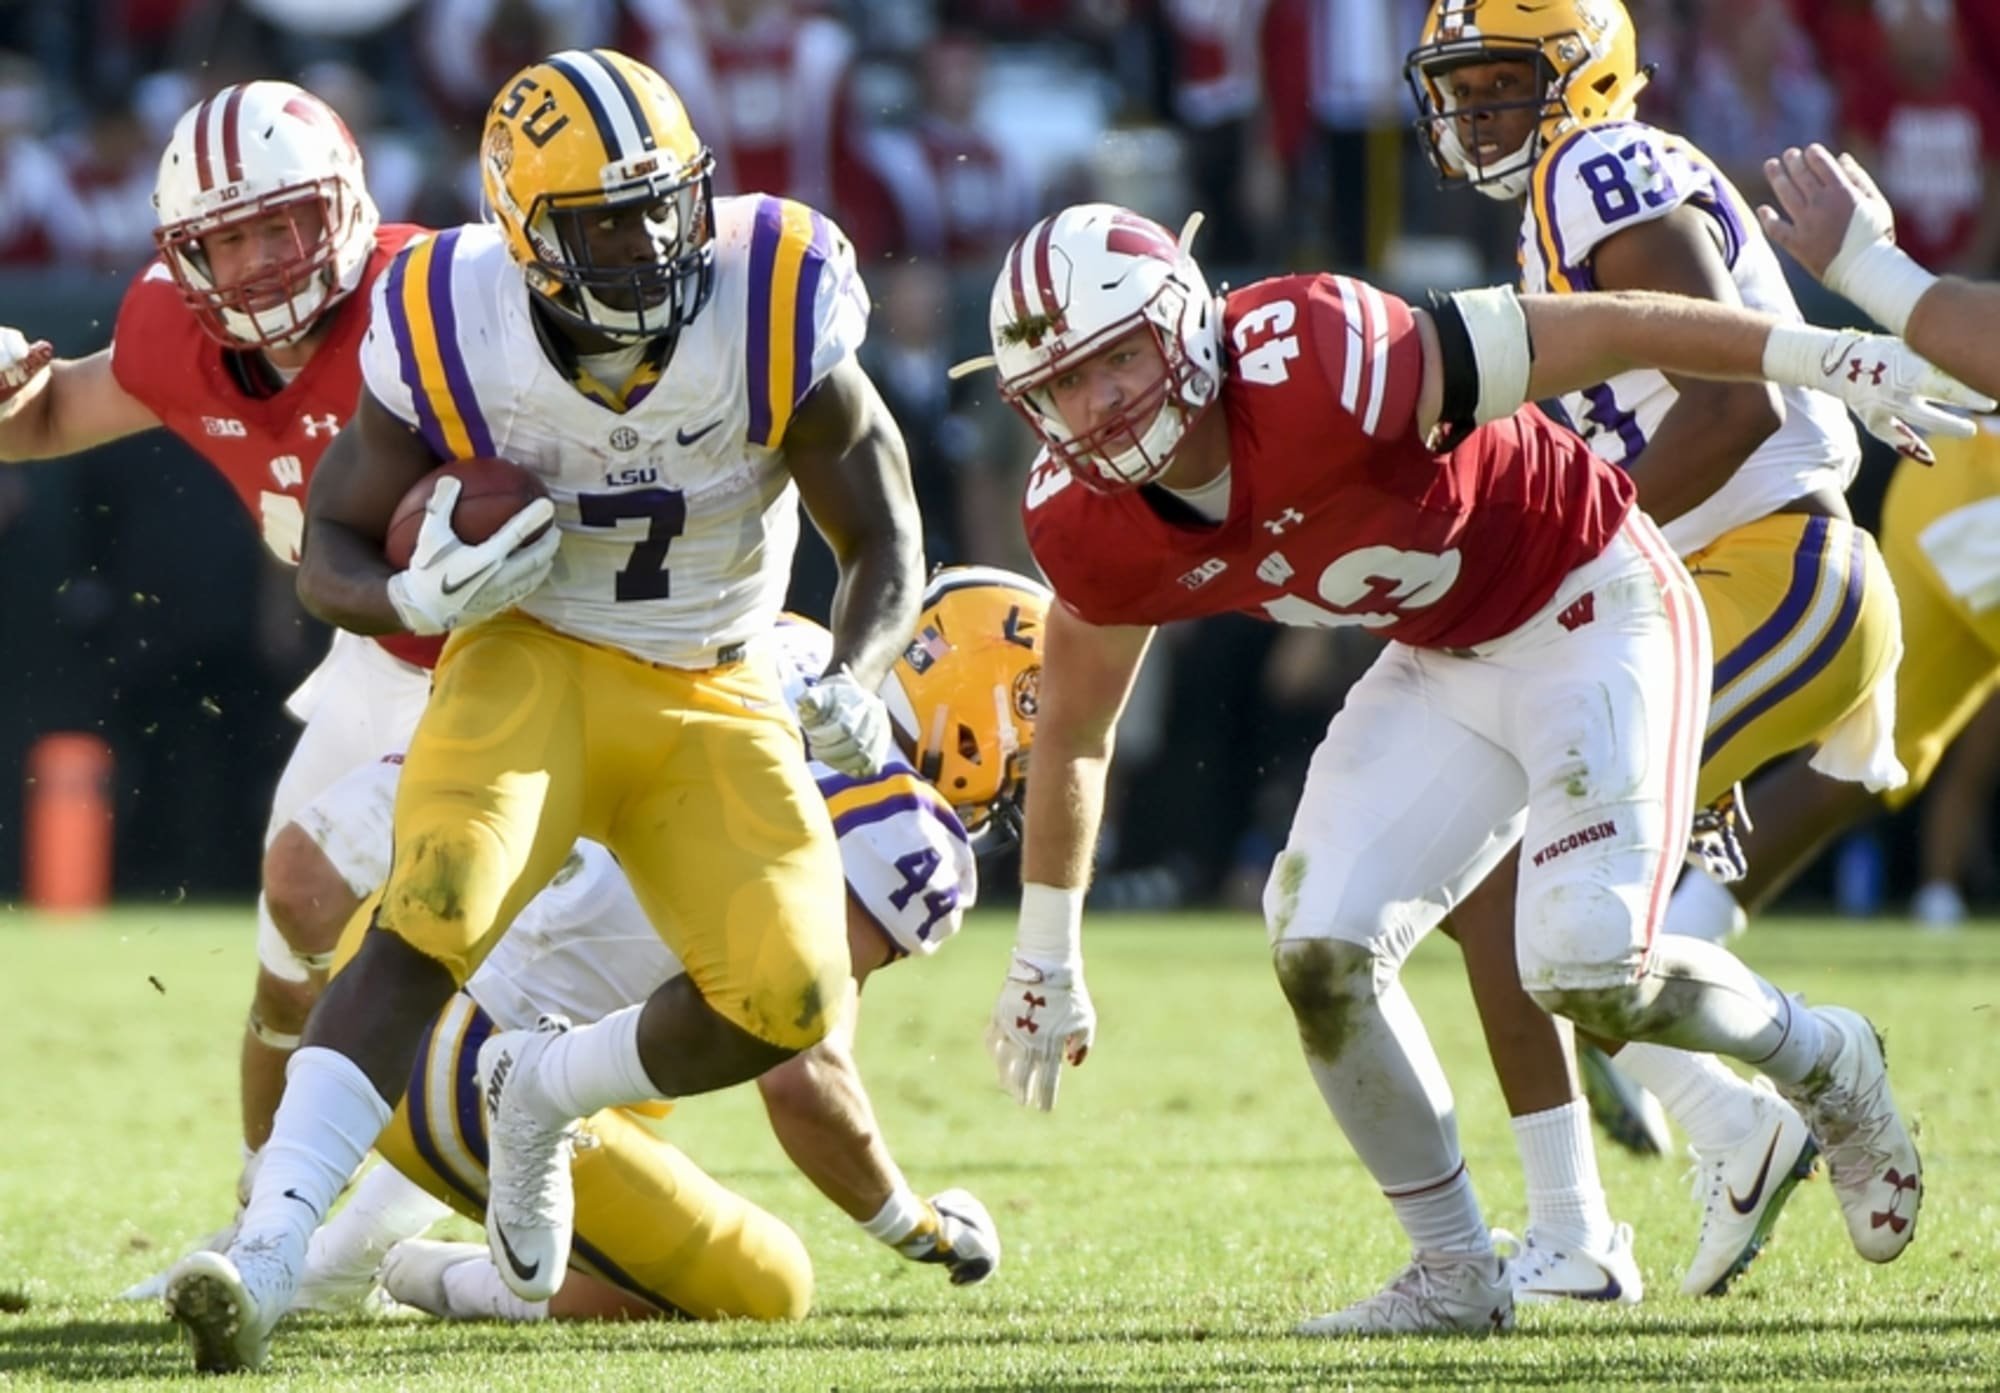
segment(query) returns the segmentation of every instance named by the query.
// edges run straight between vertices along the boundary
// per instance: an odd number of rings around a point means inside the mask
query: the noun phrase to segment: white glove
[[[1992,412],[1995,401],[1936,368],[1897,338],[1851,330],[1831,330],[1803,324],[1780,324],[1770,331],[1763,357],[1763,374],[1772,381],[1823,391],[1844,401],[1871,434],[1910,457],[1929,464],[1936,460],[1922,434],[1970,438],[1978,429],[1972,420],[1943,408],[1944,403],[1979,412]]]
[[[893,724],[887,708],[879,694],[861,685],[844,666],[807,689],[797,702],[797,718],[811,748],[812,756],[845,775],[862,778],[877,773],[887,761],[894,747]]]
[[[997,1270],[1001,1256],[1001,1245],[996,1226],[984,1205],[968,1191],[952,1188],[928,1200],[939,1221],[937,1230],[895,1245],[902,1255],[916,1261],[945,1265],[952,1285],[971,1285],[983,1280]]]
[[[460,481],[447,475],[432,490],[409,567],[388,581],[388,597],[406,628],[413,634],[434,635],[486,618],[518,604],[543,583],[551,568],[561,540],[551,501],[537,498],[511,517],[491,538],[475,544],[462,541],[453,530],[450,519],[461,489]],[[538,529],[546,529],[532,541],[523,540]]]
[[[15,328],[0,326],[0,421],[10,416],[31,393],[26,390],[46,373],[55,355],[51,345],[45,341],[30,342]]]
[[[1000,1085],[1020,1103],[1050,1112],[1056,1103],[1063,1060],[1080,1066],[1094,1041],[1096,1017],[1083,977],[1081,961],[1055,963],[1027,957],[1016,951],[986,1034],[987,1046],[997,1066]]]

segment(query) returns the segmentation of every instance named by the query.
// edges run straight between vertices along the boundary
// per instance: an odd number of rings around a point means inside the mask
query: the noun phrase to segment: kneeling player
[[[848,886],[849,944],[858,984],[876,967],[932,952],[956,931],[977,890],[972,842],[1013,823],[1035,714],[1046,590],[1026,578],[983,568],[952,568],[930,582],[920,625],[884,692],[907,751],[874,778],[849,779],[816,762],[812,770],[833,816]],[[315,1240],[301,1303],[324,1306],[334,1292],[363,1293],[377,1272],[394,1298],[447,1318],[675,1314],[776,1319],[802,1316],[811,1298],[811,1268],[802,1243],[783,1222],[723,1187],[622,1109],[591,1116],[576,1154],[577,1235],[570,1279],[550,1302],[525,1302],[508,1290],[484,1245],[409,1241],[443,1211],[399,1198],[400,1178],[380,1168]],[[652,929],[607,850],[581,841],[561,874],[530,906],[426,1034],[405,1101],[377,1146],[398,1171],[470,1218],[485,1212],[486,1119],[473,1069],[480,1044],[492,1030],[527,1028],[547,1014],[592,1021],[643,997],[682,968]],[[776,1134],[799,1169],[867,1232],[912,1259],[943,1264],[955,1285],[981,1281],[999,1262],[1000,1242],[985,1208],[963,1189],[924,1199],[911,1190],[882,1139],[853,1057],[854,1018],[850,1014],[819,1044],[758,1079]],[[344,825],[385,825],[399,769],[388,762],[343,781],[325,800]],[[788,619],[777,633],[788,685],[823,670],[829,636],[814,624]]]

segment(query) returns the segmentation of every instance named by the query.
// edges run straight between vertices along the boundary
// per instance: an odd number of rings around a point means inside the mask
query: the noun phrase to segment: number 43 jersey
[[[865,337],[868,301],[846,239],[826,217],[796,202],[757,195],[714,200],[716,262],[712,298],[681,334],[661,370],[639,361],[623,382],[606,383],[555,363],[537,335],[528,286],[495,228],[457,228],[409,248],[377,283],[362,361],[368,389],[386,409],[419,432],[440,459],[498,455],[535,471],[551,493],[563,539],[551,578],[521,609],[562,632],[672,667],[712,667],[771,630],[783,602],[799,527],[796,489],[778,452],[796,408],[813,386],[855,351]]]
[[[1322,275],[1267,280],[1224,298],[1226,378],[1218,410],[1227,416],[1230,462],[1228,515],[1211,526],[1158,487],[1100,494],[1045,458],[1030,472],[1023,521],[1035,557],[1061,600],[1084,621],[1106,625],[1148,625],[1233,611],[1292,624],[1360,627],[1415,647],[1470,647],[1509,633],[1546,605],[1571,570],[1602,552],[1624,518],[1634,494],[1629,479],[1531,406],[1475,431],[1452,452],[1437,454],[1419,437],[1414,418],[1423,360],[1412,313],[1400,299],[1351,278]]]
[[[1679,136],[1639,122],[1624,121],[1581,128],[1552,143],[1540,156],[1525,207],[1520,246],[1521,284],[1526,291],[1553,293],[1595,290],[1592,257],[1602,242],[1624,230],[1690,205],[1709,219],[1743,304],[1795,322],[1801,317],[1775,254],[1739,192],[1699,150]],[[1859,443],[1843,405],[1825,394],[1789,386],[1782,389],[1786,420],[1715,494],[1694,509],[1662,526],[1668,541],[1682,556],[1704,547],[1729,530],[1760,519],[1792,500],[1823,488],[1844,491],[1859,463]],[[1635,370],[1562,398],[1561,409],[1599,455],[1627,467],[1649,442],[1678,393],[1663,373]]]

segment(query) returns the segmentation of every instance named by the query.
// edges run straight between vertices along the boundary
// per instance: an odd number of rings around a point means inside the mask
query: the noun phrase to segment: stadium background
[[[478,216],[473,153],[485,104],[507,73],[549,50],[609,42],[647,59],[674,81],[721,161],[717,191],[782,191],[835,213],[858,245],[878,308],[865,357],[909,438],[931,560],[1027,566],[1015,502],[1031,449],[984,383],[947,384],[944,367],[982,346],[986,294],[1001,251],[1040,209],[1089,195],[1133,205],[1175,226],[1197,206],[1209,219],[1198,249],[1217,282],[1306,267],[1354,270],[1405,293],[1512,277],[1514,210],[1437,187],[1415,141],[1400,59],[1421,25],[1421,0],[278,0],[0,0],[0,321],[79,355],[105,343],[123,287],[148,258],[155,160],[178,113],[220,84],[265,75],[300,81],[336,105],[357,133],[384,217],[443,225]],[[99,731],[116,752],[116,890],[130,900],[251,893],[268,795],[293,733],[280,703],[324,651],[325,632],[303,615],[222,482],[176,441],[157,432],[74,461],[0,471],[0,788],[17,791],[35,738],[57,729]],[[1641,56],[1659,69],[1640,116],[1687,132],[1758,198],[1757,159],[1782,145],[1818,137],[1860,149],[1893,198],[1903,239],[1935,266],[1991,277],[2000,261],[2000,0],[1636,0]],[[1130,908],[1253,904],[1313,741],[1373,649],[1365,637],[1222,620],[1169,632],[1121,731],[1118,781],[1095,901]],[[1917,808],[1843,845],[1794,895],[1867,913],[1949,872],[1976,903],[2000,893],[1990,834],[2000,712],[1990,711]],[[0,793],[0,901],[21,886],[20,798]],[[823,614],[832,568],[816,545],[801,557],[795,606]],[[1852,498],[1872,522],[1889,468],[1872,455]],[[1808,317],[1836,321],[1854,312],[1803,284]]]

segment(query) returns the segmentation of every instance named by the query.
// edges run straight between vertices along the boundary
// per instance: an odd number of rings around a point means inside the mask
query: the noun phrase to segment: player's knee
[[[488,834],[475,825],[432,828],[412,836],[407,845],[398,844],[397,861],[376,916],[376,923],[419,952],[452,967],[491,926],[483,920],[495,909],[495,898],[480,892],[494,861],[494,845]]]
[[[1386,964],[1368,946],[1332,939],[1296,939],[1279,942],[1273,949],[1274,968],[1293,1012],[1303,1045],[1309,1055],[1329,1064],[1338,1060],[1361,1023],[1363,1014],[1375,1010],[1381,989],[1393,976],[1393,964]]]
[[[292,953],[308,966],[323,966],[334,950],[342,930],[360,901],[325,853],[300,826],[293,822],[280,829],[264,855],[262,878],[265,905],[272,923]]]
[[[814,1275],[809,1252],[800,1237],[782,1221],[760,1211],[746,1217],[759,1231],[749,1245],[757,1259],[738,1273],[733,1294],[718,1314],[761,1321],[792,1321],[804,1318],[810,1309],[814,1292]]]
[[[1550,884],[1522,904],[1517,963],[1523,988],[1545,1009],[1617,1039],[1630,1038],[1631,1014],[1643,1006],[1643,994],[1637,990],[1645,946],[1643,907],[1635,903],[1643,889],[1581,876]]]
[[[841,961],[805,965],[798,979],[767,999],[763,1016],[767,1028],[758,1032],[767,1043],[795,1052],[808,1050],[825,1039],[845,1009],[853,983],[843,955]]]
[[[248,1020],[248,1029],[262,1043],[273,1049],[289,1050],[297,1047],[311,1008],[319,993],[314,984],[283,979],[266,970],[259,970]]]

